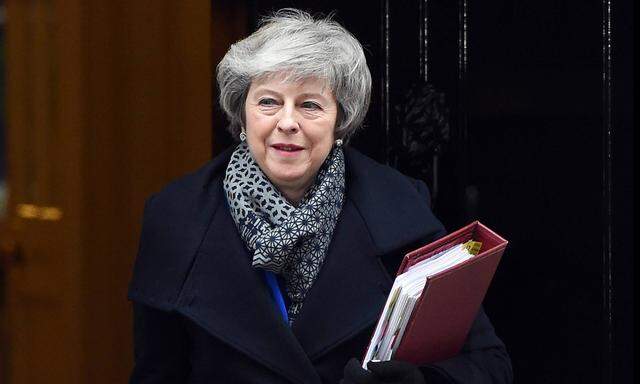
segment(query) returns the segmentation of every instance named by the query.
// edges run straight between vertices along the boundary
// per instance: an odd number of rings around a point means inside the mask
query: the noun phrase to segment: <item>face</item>
[[[334,129],[337,117],[337,103],[331,91],[322,80],[313,78],[297,82],[284,82],[278,77],[252,81],[245,103],[245,117],[247,144],[256,162],[268,178],[288,197],[290,193],[303,193],[313,182],[320,167],[328,155],[334,142]]]

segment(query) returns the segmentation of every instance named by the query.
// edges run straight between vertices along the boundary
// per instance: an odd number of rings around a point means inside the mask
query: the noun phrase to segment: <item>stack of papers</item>
[[[396,277],[382,314],[376,328],[363,362],[364,369],[369,361],[386,361],[392,358],[399,345],[414,308],[424,289],[428,278],[457,265],[471,258],[478,253],[479,243],[470,242],[464,244],[460,244],[439,253],[412,266],[406,271]]]

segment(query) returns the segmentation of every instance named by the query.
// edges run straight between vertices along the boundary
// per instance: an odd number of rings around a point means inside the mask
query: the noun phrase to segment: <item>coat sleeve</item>
[[[512,364],[504,344],[497,336],[489,319],[481,307],[473,323],[461,352],[458,356],[426,366],[420,367],[426,378],[428,383],[435,384],[445,383],[466,384],[508,384],[513,382]],[[430,195],[427,187],[422,181],[417,181],[417,188],[425,197],[426,201],[430,203]],[[432,241],[444,235],[446,231],[442,230]]]
[[[187,345],[187,335],[182,320],[178,314],[150,307],[144,304],[133,302],[134,326],[134,353],[135,365],[130,378],[130,384],[173,384],[186,383],[190,371],[189,367]]]

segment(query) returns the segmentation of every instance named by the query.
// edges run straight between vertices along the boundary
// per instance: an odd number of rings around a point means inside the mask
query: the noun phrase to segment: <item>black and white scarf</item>
[[[345,187],[345,176],[344,155],[341,146],[334,147],[319,170],[315,182],[305,194],[300,204],[296,207],[289,203],[263,173],[253,158],[246,143],[242,142],[235,150],[227,167],[224,182],[224,186],[231,213],[241,237],[249,250],[253,251],[253,266],[271,271],[284,277],[287,297],[291,300],[288,310],[289,323],[293,322],[299,312],[308,291],[316,279],[323,262],[343,204]]]

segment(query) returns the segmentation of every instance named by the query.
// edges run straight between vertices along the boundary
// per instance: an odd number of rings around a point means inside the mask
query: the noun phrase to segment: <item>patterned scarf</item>
[[[263,173],[253,158],[246,143],[242,142],[235,150],[227,167],[224,182],[224,186],[231,213],[241,237],[249,249],[253,251],[253,266],[279,274],[284,278],[287,296],[290,300],[288,315],[290,323],[294,321],[299,312],[308,291],[314,282],[320,270],[343,204],[345,185],[344,155],[341,147],[334,147],[321,167],[314,183],[307,192],[297,208],[288,202]]]

